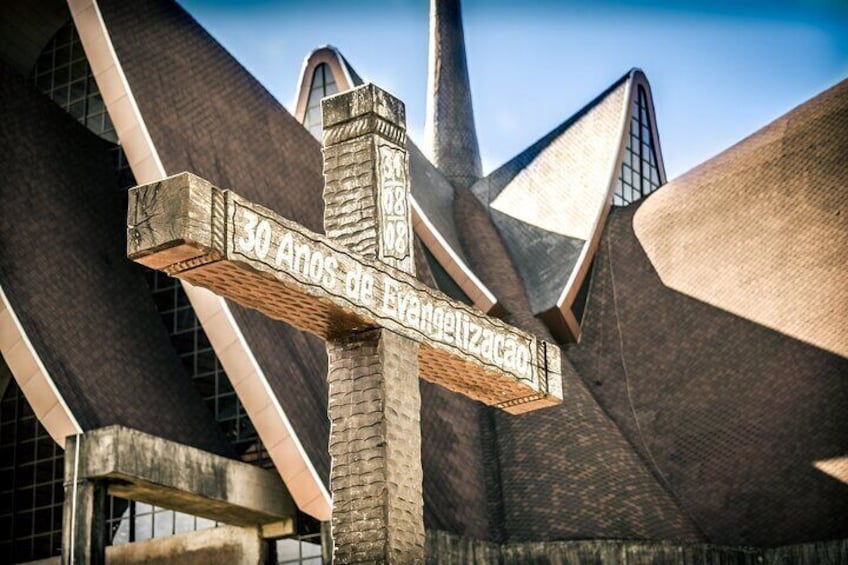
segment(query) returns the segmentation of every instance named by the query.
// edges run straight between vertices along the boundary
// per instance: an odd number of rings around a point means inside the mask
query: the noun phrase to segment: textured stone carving
[[[328,352],[332,517],[335,563],[424,563],[424,541],[419,376],[515,414],[562,401],[560,349],[432,290],[414,279],[413,235],[409,197],[408,155],[405,149],[405,111],[402,103],[371,84],[324,100],[325,237],[187,173],[131,190],[128,217],[128,256],[137,261],[216,292],[326,339]]]
[[[376,329],[328,343],[331,486],[334,502],[332,525],[335,563],[423,563],[425,539],[423,506],[418,369],[419,342],[384,329]],[[323,103],[325,130],[325,229],[332,239],[409,275],[414,275],[411,212],[408,205],[409,183],[403,104],[371,84],[328,100]],[[370,292],[372,304],[383,304],[383,310],[392,309],[400,319],[401,293],[392,304],[393,277],[376,278],[363,272],[358,297],[366,302]],[[345,258],[339,257],[339,267],[349,273],[358,271],[359,265],[344,266]],[[356,165],[346,167],[344,154],[348,153]]]
[[[562,395],[559,350],[553,343],[541,348],[538,339],[429,288],[402,271],[352,251],[328,238],[310,231],[228,191],[222,191],[187,173],[130,191],[128,242],[131,259],[208,289],[327,340],[380,326],[421,343],[419,358],[421,377],[514,414],[559,403]],[[212,218],[214,192],[222,192],[226,219],[223,248],[212,235],[218,218]],[[376,254],[376,238],[367,253]]]
[[[423,562],[424,546],[422,475],[420,460],[420,400],[417,370],[417,343],[386,330],[378,329],[357,334],[328,344],[329,370],[329,414],[331,425],[329,452],[332,458],[330,483],[334,502],[332,528],[335,545],[335,563],[377,562],[406,563]]]

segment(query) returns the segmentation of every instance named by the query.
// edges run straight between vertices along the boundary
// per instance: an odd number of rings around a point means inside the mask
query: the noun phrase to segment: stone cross
[[[128,217],[128,256],[135,261],[207,289],[323,339],[327,343],[328,359],[332,516],[335,562],[417,563],[424,560],[419,376],[507,412],[520,413],[562,402],[560,348],[455,301],[415,280],[404,106],[400,101],[371,84],[324,99],[325,237],[187,172],[130,190]]]

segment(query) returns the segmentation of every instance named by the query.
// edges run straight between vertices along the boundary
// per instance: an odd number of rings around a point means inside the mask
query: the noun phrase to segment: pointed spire
[[[483,174],[474,120],[461,14],[460,0],[430,0],[430,39],[426,134],[432,161],[454,185],[468,187]]]

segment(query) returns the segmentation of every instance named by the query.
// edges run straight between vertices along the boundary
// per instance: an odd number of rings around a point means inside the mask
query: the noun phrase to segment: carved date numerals
[[[402,150],[384,145],[379,147],[380,167],[380,208],[382,223],[381,252],[384,257],[405,258],[409,253],[409,220],[407,196],[407,180],[405,154]]]

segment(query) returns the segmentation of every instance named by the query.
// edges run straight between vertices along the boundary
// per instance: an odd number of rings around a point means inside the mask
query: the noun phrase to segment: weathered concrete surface
[[[497,543],[478,540],[441,531],[428,530],[426,537],[426,563],[430,565],[500,565],[501,546]]]
[[[63,507],[62,548],[62,563],[72,565],[99,565],[104,563],[104,550],[107,544],[105,523],[106,509],[106,483],[99,481],[89,480],[75,470],[74,463],[74,451],[67,451],[65,459],[65,497]]]
[[[234,564],[249,565],[262,565],[266,562],[268,549],[257,528],[248,528],[227,526],[220,527],[128,544],[107,547],[106,552],[106,563],[110,565],[130,565],[140,563],[151,565],[230,565]]]
[[[331,474],[330,483],[334,503],[332,531],[335,563],[424,563],[423,480],[421,456],[418,342],[383,328],[374,330],[349,334],[327,343],[328,357]],[[324,100],[322,108],[324,118],[325,230],[334,241],[414,276],[414,249],[409,194],[408,156],[405,147],[405,112],[403,103],[371,84]]]
[[[423,561],[424,545],[422,474],[420,459],[420,400],[417,372],[417,344],[385,330],[373,330],[329,345],[329,414],[331,422],[330,449],[332,460],[330,484],[334,502],[332,525],[336,563],[376,562],[381,563],[414,563]]]
[[[669,542],[614,540],[557,541],[521,542],[501,545],[438,531],[428,531],[426,545],[428,565],[472,564],[477,565],[517,565],[526,563],[549,564],[591,563],[597,565],[676,565],[682,563],[707,563],[717,565],[836,565],[848,563],[848,539],[769,548],[721,546],[705,544],[677,544]]]
[[[74,465],[73,456],[76,451],[76,438],[70,435],[66,447],[66,484],[72,484],[75,471],[79,480],[109,483],[109,493],[234,525],[248,526],[294,519],[294,503],[278,475],[273,472],[120,426],[112,426],[87,432],[80,437],[78,469]],[[66,507],[72,498],[66,495]]]

